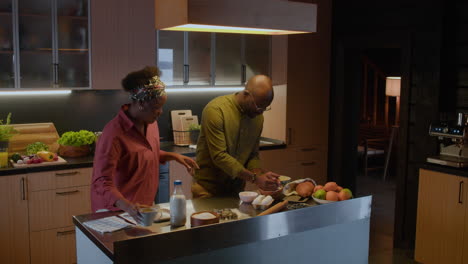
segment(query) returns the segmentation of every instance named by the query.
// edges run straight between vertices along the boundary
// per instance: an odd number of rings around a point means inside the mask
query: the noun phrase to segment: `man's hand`
[[[279,176],[281,176],[277,174],[272,172],[267,172],[265,173],[260,175],[256,177],[256,182],[255,182],[260,189],[267,191],[273,191],[277,190],[280,185]]]

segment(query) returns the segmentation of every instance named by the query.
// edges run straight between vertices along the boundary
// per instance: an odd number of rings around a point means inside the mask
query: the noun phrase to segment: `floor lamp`
[[[400,100],[401,82],[401,77],[386,77],[386,89],[385,91],[386,95],[385,118],[386,125],[388,128],[388,118],[389,96],[396,97],[396,105],[395,122],[392,128],[390,138],[389,145],[385,160],[383,179],[385,181],[387,174],[391,153],[394,138],[399,125]]]
[[[397,126],[399,125],[400,103],[401,80],[401,77],[386,77],[386,87],[385,91],[386,95],[385,120],[387,126],[388,128],[388,115],[389,101],[389,97],[396,97],[396,104],[395,121],[394,125]]]

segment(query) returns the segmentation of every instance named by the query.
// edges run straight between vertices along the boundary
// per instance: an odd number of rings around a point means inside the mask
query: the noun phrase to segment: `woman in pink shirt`
[[[130,73],[122,80],[123,89],[130,93],[131,103],[122,106],[117,116],[106,125],[96,147],[91,188],[92,211],[104,209],[113,211],[118,210],[123,210],[129,213],[137,221],[141,221],[141,215],[138,210],[140,206],[152,206],[159,184],[159,164],[167,161],[174,160],[184,165],[189,172],[198,167],[195,161],[188,157],[176,153],[160,151],[159,131],[156,120],[162,113],[162,109],[167,99],[164,83],[159,79],[160,73],[159,69],[155,67],[145,67],[144,69]]]

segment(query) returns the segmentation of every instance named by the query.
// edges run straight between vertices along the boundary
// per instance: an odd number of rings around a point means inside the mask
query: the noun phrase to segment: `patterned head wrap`
[[[149,80],[149,84],[145,85],[144,86],[135,88],[130,94],[130,99],[140,101],[147,101],[164,96],[165,95],[166,95],[165,89],[165,85],[159,78],[159,76],[154,76],[150,79]]]

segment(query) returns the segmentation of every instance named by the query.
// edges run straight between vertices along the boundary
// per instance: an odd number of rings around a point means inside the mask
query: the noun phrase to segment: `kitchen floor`
[[[419,263],[413,260],[413,250],[393,249],[393,242],[394,219],[395,203],[395,179],[390,175],[385,182],[382,179],[382,172],[368,173],[368,176],[360,175],[357,179],[357,195],[373,195],[372,210],[370,229],[370,243],[369,264],[385,264],[396,263],[400,264],[415,263]]]

